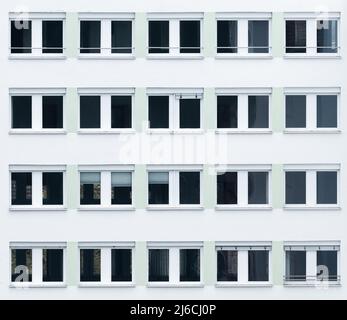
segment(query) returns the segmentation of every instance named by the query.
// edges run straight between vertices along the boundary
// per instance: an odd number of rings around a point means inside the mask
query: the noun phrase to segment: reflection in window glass
[[[80,281],[83,282],[97,282],[101,281],[101,250],[99,249],[81,249],[80,252]]]
[[[149,181],[149,204],[169,204],[169,173],[167,172],[150,172],[148,177]]]
[[[293,20],[295,21],[286,21],[286,53],[306,53],[306,21],[302,20],[296,20],[298,21]]]
[[[336,20],[321,20],[317,21],[317,52],[320,53],[337,53],[338,51],[338,21]]]
[[[248,52],[251,53],[269,53],[269,22],[267,21],[261,21],[255,20],[253,21],[249,21],[248,24]]]
[[[82,172],[80,175],[80,204],[83,205],[100,205],[101,177],[100,173],[94,172]]]
[[[11,201],[12,205],[31,205],[32,203],[32,173],[30,172],[12,172],[11,175]]]
[[[14,21],[11,21],[11,53],[18,54],[25,54],[32,53],[32,21],[24,20],[18,20]]]
[[[180,281],[185,282],[199,282],[200,280],[200,250],[198,249],[180,249]]]
[[[112,200],[112,205],[131,205],[132,203],[132,179],[131,172],[115,172],[111,174],[112,192],[111,198]]]
[[[238,252],[235,250],[218,250],[217,253],[217,281],[238,281]]]
[[[269,96],[249,96],[248,99],[248,127],[251,128],[269,128]]]
[[[11,278],[12,282],[31,282],[32,280],[32,250],[30,249],[12,249],[11,252]]]

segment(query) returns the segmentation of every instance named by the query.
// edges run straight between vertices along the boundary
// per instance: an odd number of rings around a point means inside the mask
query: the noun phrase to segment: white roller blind
[[[150,172],[149,175],[149,183],[152,184],[168,184],[169,182],[169,173],[167,172]]]
[[[81,184],[91,184],[100,183],[100,173],[96,172],[83,172],[80,174],[80,178]]]
[[[127,187],[131,186],[131,173],[129,172],[113,172],[111,176],[111,180],[112,186]]]

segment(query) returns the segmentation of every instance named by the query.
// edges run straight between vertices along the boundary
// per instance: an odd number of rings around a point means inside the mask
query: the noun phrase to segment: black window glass
[[[63,276],[63,249],[43,249],[43,282],[60,282],[64,281]]]
[[[184,282],[195,281],[193,282],[200,281],[200,250],[198,249],[181,249],[180,252],[180,281]]]
[[[330,172],[326,171],[320,171],[322,172],[317,172],[317,204],[337,204],[337,172],[335,171]]]
[[[42,127],[45,129],[49,129],[53,128],[56,129],[63,128],[63,96],[43,96],[42,99],[43,106],[42,107]]]
[[[320,128],[337,128],[337,96],[335,95],[318,95],[317,98],[317,127]]]
[[[248,203],[251,204],[268,204],[268,173],[266,172],[249,172],[248,175]]]
[[[268,53],[269,51],[269,22],[267,21],[259,21],[255,20],[253,21],[249,21],[248,24],[248,52],[251,53]]]
[[[238,25],[237,21],[217,21],[217,52],[220,53],[237,53],[238,51]]]
[[[63,53],[63,21],[43,21],[42,24],[42,46],[43,44],[42,52],[45,53]]]
[[[15,172],[11,173],[11,193],[12,205],[31,205],[32,203],[32,173],[28,172],[18,172],[14,173]]]
[[[321,20],[317,21],[317,52],[320,53],[337,53],[338,51],[338,22],[335,20]]]
[[[80,52],[83,53],[100,53],[101,51],[101,22],[99,21],[81,21],[80,24]]]
[[[200,99],[180,99],[180,128],[185,129],[193,129],[200,128]]]
[[[286,279],[290,281],[305,281],[306,279],[306,251],[286,251]]]
[[[248,124],[249,128],[269,128],[269,97],[267,96],[249,96],[248,99]]]
[[[286,21],[286,53],[306,53],[306,21],[302,21],[299,20],[295,21]]]
[[[251,250],[249,251],[248,252],[248,280],[251,281],[269,281],[269,252],[265,250]]]
[[[100,173],[94,172],[84,172],[80,174],[80,204],[83,205],[100,205],[100,201],[101,181],[101,177]]]
[[[81,96],[80,99],[80,128],[100,128],[100,96]]]
[[[334,281],[338,280],[337,256],[337,251],[324,250],[320,250],[318,251],[317,252],[317,275],[318,279],[323,280],[327,280]]]
[[[238,199],[237,198],[237,172],[225,172],[227,173],[219,174],[217,177],[217,204],[237,204]]]
[[[169,250],[167,249],[149,249],[149,275],[148,273],[149,279],[147,279],[151,282],[168,282],[169,280]]]
[[[149,53],[169,53],[169,21],[149,21]]]
[[[42,181],[43,185],[42,189],[43,203],[45,205],[62,205],[63,203],[63,173],[61,172],[43,172],[42,175]]]
[[[306,126],[306,96],[304,95],[289,95],[287,96],[286,97],[286,128],[305,128]]]
[[[237,251],[229,250],[218,250],[217,253],[217,281],[237,281],[238,279],[238,253]]]
[[[220,128],[237,128],[238,126],[238,96],[218,96],[217,99],[217,127]]]
[[[115,172],[111,174],[112,192],[112,197],[111,197],[113,206],[114,205],[128,205],[132,204],[132,179],[131,172]]]
[[[180,53],[200,53],[200,21],[180,21]]]
[[[200,172],[180,172],[179,175],[180,200],[180,204],[200,204]]]
[[[112,281],[132,281],[132,253],[131,249],[112,249],[111,254],[111,261],[112,277]]]
[[[30,96],[12,96],[12,128],[17,129],[28,129],[32,127],[32,97]]]
[[[130,96],[112,96],[111,101],[111,124],[112,128],[131,128],[132,120],[132,97]]]
[[[161,129],[169,128],[169,96],[149,96],[149,124],[150,128]]]
[[[169,173],[167,172],[150,172],[149,175],[149,204],[169,204]]]
[[[32,21],[24,20],[18,20],[16,21],[11,21],[11,53],[31,53],[32,51]]]
[[[80,281],[83,282],[97,282],[101,281],[101,250],[99,249],[81,249],[80,252]]]
[[[12,249],[11,252],[11,276],[12,282],[31,282],[32,280],[32,250],[30,249]]]
[[[112,53],[132,53],[132,22],[130,21],[112,21]]]
[[[285,189],[286,204],[305,204],[306,202],[306,172],[286,172],[285,175],[285,180],[286,191]]]

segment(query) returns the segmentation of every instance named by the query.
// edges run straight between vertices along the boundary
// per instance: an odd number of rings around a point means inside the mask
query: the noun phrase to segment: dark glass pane
[[[132,253],[131,249],[112,249],[111,256],[112,279],[112,281],[132,281]]]
[[[248,118],[248,124],[249,128],[269,128],[269,97],[267,96],[249,96],[248,99],[248,113],[249,111]]]
[[[321,21],[317,21],[317,52],[320,53],[337,53],[338,51],[338,22],[335,20],[319,20]]]
[[[101,281],[101,275],[100,271],[101,267],[101,250],[99,249],[81,249],[80,252],[80,281],[83,282],[97,282]]]
[[[30,249],[12,249],[11,252],[11,278],[12,282],[31,282],[32,280],[32,250]]]
[[[43,192],[43,204],[46,205],[62,205],[63,203],[63,173],[61,172],[43,172],[42,174]]]
[[[80,128],[100,128],[100,96],[81,96],[80,99]]]
[[[130,21],[112,21],[112,53],[132,53],[132,22]]]
[[[101,22],[99,21],[81,21],[80,24],[80,52],[83,53],[99,53],[101,52],[100,47],[101,49]]]
[[[42,113],[42,126],[44,129],[53,128],[60,129],[58,128],[63,128],[63,96],[43,96],[42,99],[43,106]]]
[[[11,176],[11,188],[12,186],[11,193],[12,205],[31,205],[32,203],[32,173],[28,172],[18,172],[16,173],[12,173]]]
[[[43,249],[43,282],[60,282],[64,281],[63,278],[63,249]]]
[[[237,21],[217,21],[217,52],[220,53],[237,53],[238,51],[238,25]]]
[[[317,127],[320,128],[337,128],[337,96],[335,95],[318,95],[317,98]]]
[[[217,128],[237,128],[238,126],[238,96],[218,96],[217,99]]]
[[[169,96],[149,96],[149,124],[150,128],[154,128],[157,129],[161,128],[166,129],[164,128],[169,128]]]
[[[80,184],[80,204],[83,205],[100,205],[100,194],[101,190],[100,177],[100,173],[92,173],[86,172],[88,173],[81,173],[80,176],[81,181]]]
[[[185,282],[193,281],[196,282],[200,281],[200,250],[198,249],[180,249],[180,281]]]
[[[130,172],[115,172],[117,173],[112,173],[112,193],[111,200],[113,205],[128,205],[132,204],[132,177]]]
[[[185,129],[189,129],[200,128],[200,99],[180,99],[180,128]]]
[[[321,172],[317,172],[317,204],[337,204],[337,172],[327,172],[323,171]]]
[[[286,196],[286,204],[305,204],[306,202],[306,172],[287,172],[286,171],[285,176],[286,181],[285,182],[286,188],[285,192]]]
[[[149,53],[169,53],[169,21],[149,21]]]
[[[43,45],[42,52],[45,53],[63,53],[63,21],[43,21],[42,24],[42,41]]]
[[[286,251],[286,278],[287,280],[296,281],[305,281],[306,279],[306,251]]]
[[[15,129],[28,129],[32,127],[32,97],[30,96],[12,96],[12,128]]]
[[[152,282],[164,281],[167,282],[169,281],[169,250],[167,249],[149,249],[149,281]]]
[[[286,21],[286,53],[306,53],[306,21],[302,21],[298,20],[299,21]]]
[[[237,281],[238,279],[238,253],[237,251],[225,250],[219,250],[217,253],[217,281]]]
[[[267,21],[258,21],[254,20],[256,21],[249,21],[248,24],[248,52],[251,53],[269,53],[269,22]]]
[[[338,280],[337,256],[337,251],[333,251],[321,250],[322,251],[317,251],[317,275],[319,279],[323,280],[327,280],[334,281]]]
[[[248,203],[251,204],[268,204],[268,173],[266,172],[249,172],[248,175]]]
[[[111,122],[112,128],[131,128],[132,122],[132,97],[130,96],[112,96],[111,101]]]
[[[32,21],[27,21],[19,20],[17,21],[11,21],[11,53],[31,53],[32,51],[31,46],[32,48]]]
[[[179,179],[180,186],[179,184],[180,192],[180,204],[200,204],[200,172],[180,172],[179,175]]]
[[[223,174],[219,174],[217,177],[217,204],[237,204],[237,172],[227,172]]]
[[[306,96],[304,95],[289,95],[287,96],[286,97],[286,128],[305,128],[306,126]]]
[[[200,21],[180,21],[180,53],[200,53]]]
[[[248,252],[248,280],[251,281],[269,281],[269,252],[265,250],[251,250],[249,251]]]

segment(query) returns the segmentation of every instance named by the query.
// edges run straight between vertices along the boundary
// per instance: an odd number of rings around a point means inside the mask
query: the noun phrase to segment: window
[[[337,172],[335,171],[317,171],[317,204],[337,204]]]
[[[100,205],[101,203],[100,199],[101,195],[100,196],[101,188],[101,177],[100,173],[96,172],[81,172],[80,175],[80,204],[83,205]]]
[[[99,249],[81,249],[80,252],[80,281],[83,282],[100,282],[101,280],[100,270],[101,266],[101,250]]]
[[[169,47],[169,21],[149,21],[149,52],[150,54],[155,53],[169,53],[170,48]]]
[[[317,52],[320,53],[338,53],[338,21],[336,20],[320,20],[318,21],[317,22]]]
[[[47,53],[62,54],[63,52],[63,21],[42,21],[42,37],[43,49],[43,53]]]
[[[217,99],[217,128],[227,129],[228,128],[238,128],[238,96],[218,96]]]
[[[111,278],[113,282],[131,282],[132,280],[132,250],[130,249],[112,249],[111,252],[111,260],[112,258],[111,267],[112,271]]]
[[[169,203],[169,173],[167,172],[150,172],[148,175],[149,191],[148,189],[149,195],[149,203],[150,205],[157,204],[163,204],[168,205]]]
[[[269,126],[269,97],[267,96],[249,96],[248,99],[248,127],[251,128],[268,128]]]
[[[43,205],[63,205],[63,173],[61,172],[43,172],[42,174],[43,198]]]
[[[325,249],[317,251],[317,278],[321,280],[336,281],[338,281],[338,251],[334,250]]]
[[[12,96],[12,128],[17,129],[30,129],[32,126],[32,97],[30,96]]]
[[[80,24],[80,39],[81,53],[100,53],[101,51],[101,22],[99,21],[81,21]]]
[[[221,281],[224,282],[228,281],[237,282],[238,280],[238,251],[236,250],[230,250],[226,249],[224,250],[217,250],[217,281]]]
[[[286,251],[286,279],[292,281],[305,281],[306,279],[306,252],[304,251]]]
[[[32,250],[30,249],[12,249],[11,252],[11,262],[12,278],[12,282],[32,282]]]
[[[201,124],[200,123],[200,99],[180,99],[180,108],[179,112],[180,116],[179,124],[181,129],[196,129],[200,128]]]
[[[149,282],[168,282],[169,280],[169,249],[149,249]]]
[[[180,21],[180,53],[200,53],[200,21]]]
[[[130,96],[112,96],[111,99],[111,127],[114,128],[118,129],[127,128],[131,128],[132,124],[132,97]]]
[[[287,95],[286,98],[286,128],[305,128],[306,126],[306,96],[304,95]]]
[[[294,20],[292,21],[286,21],[286,53],[306,53],[307,42],[306,37],[306,21]]]
[[[286,172],[286,204],[305,204],[306,202],[306,172],[298,172],[292,171],[294,172]]]
[[[43,99],[42,104],[42,127],[45,129],[62,129],[63,127],[63,96],[43,96],[42,99]]]
[[[32,53],[32,21],[24,20],[21,21],[19,20],[15,21],[11,21],[11,53],[22,54]]]
[[[112,21],[112,53],[120,53],[131,54],[132,52],[132,21]]]
[[[237,21],[229,20],[219,20],[221,21],[217,21],[217,53],[237,53],[238,51],[238,36]]]
[[[63,277],[63,272],[64,274],[63,267],[64,263],[63,260],[63,253],[64,255],[63,249],[43,249],[42,253],[43,259],[43,282],[62,282],[64,278]]]
[[[248,280],[251,281],[269,281],[269,252],[266,250],[249,250],[248,253]]]
[[[263,21],[256,20],[252,21],[248,21],[248,47],[249,53],[269,53],[269,21]]]
[[[191,282],[200,281],[200,249],[180,249],[180,281],[183,282]]]
[[[112,174],[111,172],[112,192],[112,205],[131,205],[132,203],[132,176],[131,172],[113,172]]]
[[[12,205],[31,205],[32,203],[32,176],[31,172],[12,172],[11,175],[11,181],[12,193],[11,191],[12,199]]]
[[[80,128],[90,128],[88,129],[95,128],[100,128],[100,96],[80,96]]]
[[[317,128],[336,128],[338,127],[337,118],[337,95],[317,95]]]
[[[168,129],[169,127],[169,96],[150,96],[148,97],[149,109],[149,127],[152,129]]]

